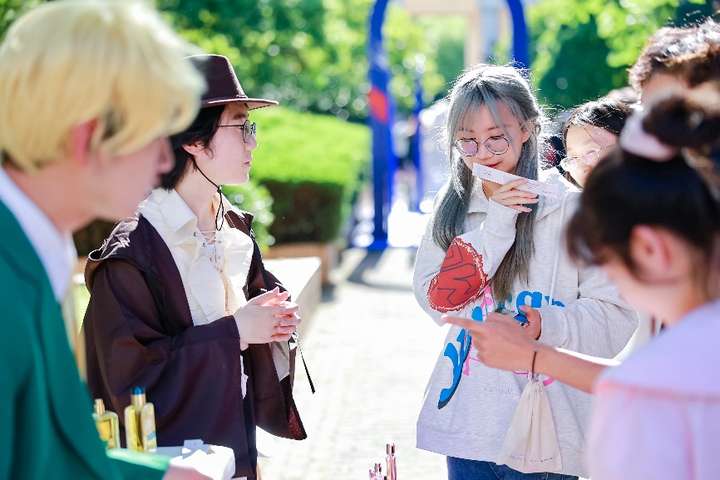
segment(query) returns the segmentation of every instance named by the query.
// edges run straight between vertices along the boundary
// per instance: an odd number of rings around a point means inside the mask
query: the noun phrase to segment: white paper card
[[[522,179],[527,181],[517,189],[529,192],[542,196],[557,198],[561,197],[561,192],[558,185],[554,185],[534,180],[529,179],[478,164],[473,166],[473,174],[479,178],[502,185],[515,180]]]

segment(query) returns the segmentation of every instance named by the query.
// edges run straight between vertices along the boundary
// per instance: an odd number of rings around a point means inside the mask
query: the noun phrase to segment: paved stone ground
[[[261,460],[263,480],[285,480],[366,479],[371,463],[383,461],[386,439],[397,444],[399,476],[401,480],[446,479],[444,457],[415,449],[415,425],[426,384],[444,338],[445,330],[436,326],[417,306],[411,288],[413,249],[390,249],[382,254],[370,254],[363,250],[346,251],[341,266],[336,273],[336,287],[301,332],[301,344],[318,392],[312,396],[300,361],[296,370],[296,396],[309,436],[307,440],[300,442],[285,441],[259,442],[270,454],[270,458]]]

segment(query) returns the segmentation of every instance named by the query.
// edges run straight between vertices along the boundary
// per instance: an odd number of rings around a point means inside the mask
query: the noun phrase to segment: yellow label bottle
[[[139,432],[140,432],[139,423],[139,416],[135,414],[136,410],[132,403],[125,408],[124,416],[126,443],[126,448],[135,451],[143,451],[142,443]]]
[[[126,440],[128,449],[138,451],[154,451],[157,447],[157,440],[155,426],[154,404],[146,402],[146,397],[144,391],[141,387],[135,387],[132,392],[130,405],[126,407],[124,416],[125,418]]]
[[[95,399],[94,404],[94,410],[93,417],[101,439],[102,439],[108,449],[115,448],[120,448],[120,443],[119,422],[117,414],[111,411],[106,411],[103,400],[101,399]]]

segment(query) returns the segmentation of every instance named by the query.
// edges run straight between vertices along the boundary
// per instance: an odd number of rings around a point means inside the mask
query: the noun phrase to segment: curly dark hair
[[[678,74],[680,69],[676,62],[678,58],[692,52],[698,46],[694,35],[698,27],[679,28],[675,27],[663,27],[656,32],[647,42],[643,50],[635,63],[628,71],[630,84],[638,91],[648,82],[651,76],[662,73],[674,75]]]
[[[696,33],[697,48],[692,53],[688,53],[680,57],[673,62],[675,68],[679,69],[679,73],[688,83],[690,87],[695,87],[708,81],[716,80],[720,80],[720,24],[710,20],[699,26]]]
[[[685,28],[671,27],[665,27],[658,30],[648,41],[636,62],[629,70],[629,77],[630,83],[636,90],[640,91],[653,75],[664,73],[671,75],[683,77],[692,87],[717,76],[720,71],[720,61],[717,56],[720,52],[720,25],[710,18],[701,24]]]

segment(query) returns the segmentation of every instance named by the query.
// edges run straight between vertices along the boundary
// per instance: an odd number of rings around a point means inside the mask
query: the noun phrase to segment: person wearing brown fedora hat
[[[189,57],[208,82],[199,114],[188,128],[170,138],[177,164],[162,177],[162,188],[155,189],[140,207],[135,219],[119,224],[104,245],[90,255],[85,276],[92,295],[85,319],[89,387],[95,395],[119,409],[125,407],[132,386],[142,384],[157,409],[158,445],[178,445],[190,437],[234,448],[237,476],[256,479],[255,427],[259,426],[271,434],[294,439],[307,437],[292,396],[295,353],[294,333],[301,317],[279,280],[266,270],[251,227],[252,215],[234,208],[224,197],[218,185],[248,182],[253,150],[257,147],[255,124],[250,121],[251,110],[278,102],[246,96],[227,57],[215,55]]]
[[[221,55],[196,55],[188,57],[204,75],[208,86],[202,98],[202,107],[225,105],[232,103],[242,103],[250,110],[268,106],[278,105],[277,101],[268,99],[248,97],[241,85],[228,58]]]

